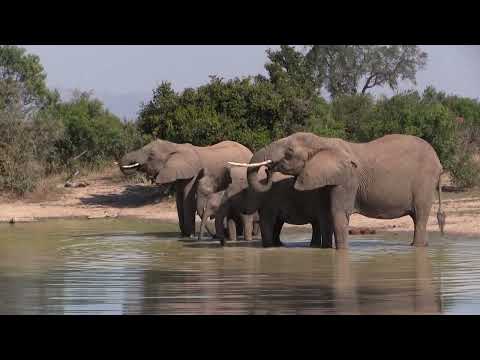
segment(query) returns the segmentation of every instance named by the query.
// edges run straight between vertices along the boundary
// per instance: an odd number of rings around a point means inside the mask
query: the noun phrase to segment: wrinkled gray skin
[[[268,173],[268,176],[272,176],[271,187],[268,191],[259,193],[252,190],[244,179],[241,186],[229,187],[219,202],[218,197],[213,198],[213,203],[227,203],[245,216],[254,216],[258,214],[263,247],[281,246],[280,235],[284,223],[299,225],[311,223],[313,229],[311,246],[322,247],[331,247],[333,234],[328,217],[328,192],[323,189],[305,192],[298,191],[293,188],[295,179],[291,176]],[[231,173],[242,171],[243,179],[246,174],[246,168],[232,168]],[[262,183],[267,181],[267,173],[261,171],[259,176]]]
[[[126,154],[119,162],[119,167],[124,174],[128,175],[138,171],[143,172],[158,185],[174,185],[176,192],[176,203],[180,229],[183,236],[189,237],[195,233],[195,214],[197,206],[196,199],[196,186],[204,171],[214,178],[220,187],[227,187],[221,183],[226,182],[227,176],[225,164],[233,158],[237,161],[249,161],[252,155],[251,151],[241,144],[231,141],[224,141],[211,146],[200,147],[189,144],[178,144],[162,140],[156,140],[139,149]],[[203,216],[203,212],[198,215]]]
[[[232,167],[234,168],[227,168],[228,174],[228,187],[219,191],[214,192],[213,182],[215,181],[208,175],[199,180],[197,191],[197,202],[201,204],[206,204],[203,213],[199,236],[199,240],[201,240],[203,227],[209,217],[215,217],[216,221],[216,236],[223,246],[225,236],[223,223],[223,219],[227,219],[228,236],[230,241],[237,241],[237,235],[244,234],[244,239],[248,241],[252,240],[253,235],[257,235],[259,231],[258,222],[258,213],[250,214],[242,214],[240,210],[244,207],[241,198],[240,193],[248,188],[245,168]],[[221,222],[216,220],[221,218]]]
[[[309,191],[322,188],[330,189],[330,212],[332,219],[337,249],[346,248],[349,220],[351,213],[359,213],[370,218],[393,219],[408,215],[414,220],[414,237],[412,245],[419,246],[427,246],[428,242],[426,227],[436,188],[439,196],[439,208],[437,216],[442,234],[446,216],[441,209],[441,185],[440,181],[443,170],[437,155],[433,148],[425,141],[417,137],[406,135],[388,135],[367,143],[351,143],[338,139],[319,137],[310,133],[297,133],[274,142],[254,155],[250,163],[261,162],[265,160],[273,160],[268,166],[271,171],[295,176],[294,188],[300,191]],[[249,168],[247,176],[250,186],[258,192],[267,191],[272,186],[271,182],[262,184],[257,175],[258,168]]]

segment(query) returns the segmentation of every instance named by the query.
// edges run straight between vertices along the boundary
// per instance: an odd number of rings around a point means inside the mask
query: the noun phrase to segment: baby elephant
[[[221,244],[224,245],[225,232],[224,221],[226,218],[227,224],[228,237],[230,241],[237,241],[237,235],[243,235],[245,240],[249,241],[252,240],[253,235],[257,235],[259,231],[258,218],[258,213],[246,214],[241,214],[242,204],[239,195],[248,188],[246,176],[246,169],[242,168],[228,168],[226,187],[220,190],[213,179],[207,174],[202,177],[199,181],[197,191],[197,200],[199,205],[205,204],[204,208],[199,210],[202,218],[198,240],[201,240],[203,229],[208,218],[215,218],[216,237],[220,240]]]

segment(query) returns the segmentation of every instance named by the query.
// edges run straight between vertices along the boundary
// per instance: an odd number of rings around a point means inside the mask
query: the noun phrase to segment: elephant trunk
[[[261,166],[257,167],[249,167],[247,170],[247,178],[249,186],[256,192],[266,192],[270,190],[272,185],[272,172],[267,170],[267,177],[266,182],[259,179],[258,173]],[[254,154],[250,162],[250,164],[265,162],[267,160],[271,160],[267,156],[268,154],[265,147]]]

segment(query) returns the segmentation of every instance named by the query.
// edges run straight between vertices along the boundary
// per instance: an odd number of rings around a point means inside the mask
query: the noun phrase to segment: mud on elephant
[[[119,162],[119,167],[124,174],[128,175],[138,171],[145,173],[153,181],[159,185],[175,185],[177,212],[182,235],[187,237],[193,235],[195,231],[195,215],[197,206],[196,193],[198,181],[203,171],[207,173],[214,178],[219,187],[226,187],[227,173],[225,166],[226,162],[234,158],[238,161],[249,161],[252,155],[251,151],[241,144],[231,141],[224,141],[211,146],[201,147],[190,144],[178,144],[163,140],[156,140],[143,147],[124,155]]]

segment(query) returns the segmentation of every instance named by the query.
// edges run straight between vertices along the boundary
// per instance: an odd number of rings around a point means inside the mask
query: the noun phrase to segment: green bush
[[[450,167],[450,173],[452,177],[453,182],[457,185],[463,187],[469,187],[478,186],[480,183],[480,168],[478,163],[474,162],[470,153],[466,153],[461,155],[454,161]]]
[[[453,115],[446,107],[439,102],[433,101],[420,95],[415,91],[410,91],[387,98],[382,98],[377,101],[368,115],[362,110],[363,119],[358,133],[362,141],[367,141],[375,139],[385,135],[395,133],[412,135],[420,137],[430,143],[436,151],[444,167],[448,168],[451,166],[452,158],[456,148],[457,130]]]
[[[187,89],[180,93],[173,91],[170,83],[164,82],[153,92],[152,100],[141,106],[138,124],[143,133],[174,142],[189,142],[195,145],[210,145],[227,139],[239,142],[250,148],[255,150],[277,139],[298,131],[313,131],[319,134],[340,136],[344,129],[332,118],[328,103],[321,97],[307,96],[306,92],[297,85],[288,83],[275,85],[267,79],[261,76],[233,79],[225,81],[212,75],[210,83],[194,89]]]
[[[464,142],[480,145],[480,106],[475,100],[445,95],[429,86],[421,95],[416,91],[407,91],[388,98],[382,97],[376,100],[370,95],[341,95],[328,102],[319,95],[281,76],[272,81],[261,76],[226,80],[213,76],[208,84],[178,93],[173,90],[170,83],[163,83],[154,91],[152,100],[141,107],[138,125],[144,134],[176,142],[187,142],[197,145],[210,145],[226,139],[240,142],[254,151],[277,139],[299,131],[309,131],[322,136],[337,137],[356,142],[365,142],[393,133],[414,135],[426,140],[434,147],[445,169],[451,171],[453,176],[463,183],[474,174],[474,170],[466,172],[465,168],[471,165],[471,161],[461,160],[458,155]],[[465,118],[464,124],[460,124],[455,120],[459,115]]]
[[[36,148],[35,146],[36,134],[30,123],[26,121],[22,112],[13,110],[0,109],[0,190],[19,194],[23,194],[34,189],[37,182],[45,173],[40,161],[36,157]],[[47,134],[43,133],[41,135],[45,136]]]
[[[99,100],[91,99],[88,94],[79,94],[70,102],[59,103],[27,115],[23,110],[21,100],[12,96],[9,100],[9,107],[0,107],[0,190],[16,193],[20,195],[33,190],[42,177],[70,169],[74,164],[89,168],[97,167],[108,161],[119,158],[126,152],[143,146],[151,138],[142,135],[135,124],[129,123],[123,123],[116,117],[103,108],[103,104]],[[85,154],[74,163],[71,159],[85,151]]]
[[[143,145],[146,140],[132,124],[125,124],[117,117],[104,108],[102,103],[96,99],[92,99],[88,93],[76,93],[71,101],[60,103],[55,106],[51,115],[61,120],[64,130],[63,137],[56,142],[56,162],[63,165],[67,165],[71,159],[84,153],[79,161],[93,165],[99,165],[107,161],[120,158],[126,152]]]
[[[331,104],[332,118],[338,123],[343,125],[344,138],[351,141],[360,142],[367,141],[372,139],[371,128],[372,112],[374,109],[375,104],[373,98],[368,95],[342,95],[335,98]]]

